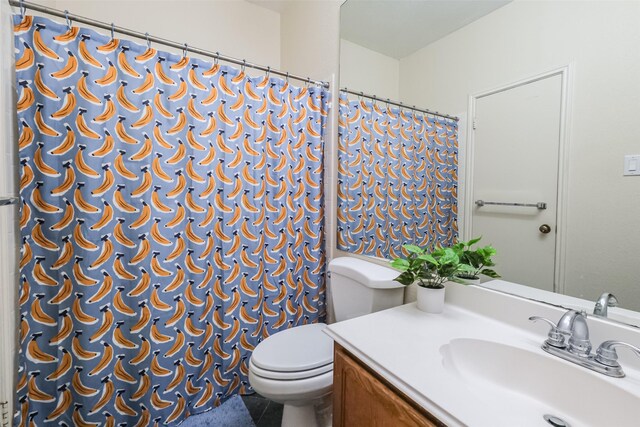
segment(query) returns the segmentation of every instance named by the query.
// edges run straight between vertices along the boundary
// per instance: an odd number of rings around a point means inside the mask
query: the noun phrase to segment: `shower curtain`
[[[36,16],[14,17],[18,93],[21,217],[20,343],[16,425],[175,425],[191,414],[206,411],[233,394],[248,392],[248,359],[256,344],[278,330],[321,320],[324,316],[323,179],[323,141],[328,93],[320,87],[294,87],[284,80],[263,76],[255,78],[238,69],[170,53]]]
[[[349,100],[343,91],[339,101],[338,191],[338,248],[347,252],[390,259],[402,256],[402,244],[414,244],[422,247],[449,246],[457,239],[457,122],[395,107],[368,100]]]

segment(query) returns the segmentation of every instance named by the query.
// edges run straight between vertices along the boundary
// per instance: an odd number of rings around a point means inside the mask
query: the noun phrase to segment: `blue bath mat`
[[[220,406],[202,414],[192,415],[183,422],[179,427],[255,427],[250,415],[242,399],[239,395],[235,395],[222,404]]]

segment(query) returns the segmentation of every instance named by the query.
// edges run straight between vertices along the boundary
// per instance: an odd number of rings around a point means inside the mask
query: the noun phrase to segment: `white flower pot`
[[[435,289],[418,286],[417,289],[417,306],[419,310],[429,313],[437,314],[442,312],[444,307],[445,293],[445,288]]]

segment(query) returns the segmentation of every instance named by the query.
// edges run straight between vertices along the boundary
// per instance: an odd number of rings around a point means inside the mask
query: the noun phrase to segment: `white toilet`
[[[333,378],[333,341],[323,331],[325,324],[310,324],[285,330],[269,337],[256,346],[249,363],[249,379],[254,390],[266,398],[284,404],[284,409],[282,422],[282,427],[324,427],[331,424],[331,394]],[[329,293],[334,309],[336,321],[341,321],[393,307],[403,303],[404,286],[392,280],[399,274],[395,270],[352,257],[334,258],[329,264]]]

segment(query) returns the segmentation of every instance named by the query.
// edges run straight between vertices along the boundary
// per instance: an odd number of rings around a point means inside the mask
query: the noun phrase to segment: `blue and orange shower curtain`
[[[258,342],[281,329],[321,320],[324,315],[323,138],[327,108],[327,92],[318,86],[298,87],[270,76],[251,77],[242,70],[158,50],[90,30],[28,15],[14,17],[19,134],[21,217],[20,344],[15,425],[176,425],[190,414],[206,411],[232,394],[248,392],[248,359]]]
[[[338,193],[338,222],[337,240],[339,249],[353,253],[390,259],[402,256],[402,244],[414,244],[424,248],[452,245],[457,237],[457,187],[458,127],[456,121],[390,106],[384,103],[367,100],[349,100],[346,93],[342,91],[339,102]]]

